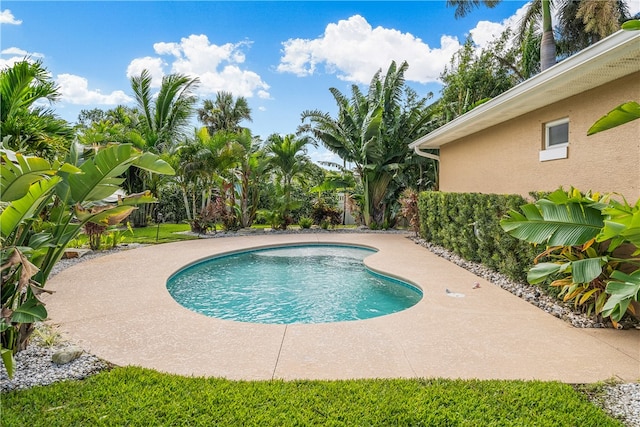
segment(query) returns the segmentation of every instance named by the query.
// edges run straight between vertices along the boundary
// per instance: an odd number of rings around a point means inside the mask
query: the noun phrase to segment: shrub
[[[301,219],[300,217],[298,224],[301,228],[305,229],[309,229],[313,224],[313,220],[311,218],[307,217],[302,217]]]
[[[537,252],[531,246],[505,233],[500,226],[500,221],[509,211],[527,203],[525,199],[518,195],[505,195],[466,193],[422,192],[419,197],[418,206],[420,221],[420,236],[426,240],[450,250],[468,260],[478,262],[515,280],[520,281],[526,280],[526,273],[533,264]]]
[[[314,223],[322,226],[323,223],[326,223],[328,228],[329,225],[333,227],[342,223],[342,212],[337,208],[326,203],[322,200],[318,200],[313,204],[311,216]]]
[[[418,193],[416,190],[407,188],[403,192],[399,200],[401,207],[401,214],[407,221],[412,231],[414,231],[417,235],[420,230],[420,220],[418,206]]]

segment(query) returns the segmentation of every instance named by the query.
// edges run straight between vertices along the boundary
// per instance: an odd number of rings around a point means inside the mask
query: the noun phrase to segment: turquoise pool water
[[[372,272],[365,267],[362,259],[375,252],[370,249],[348,246],[306,245],[302,246],[285,246],[244,252],[207,259],[182,269],[170,277],[167,283],[167,290],[179,304],[193,311],[217,318],[246,322],[276,324],[311,323],[321,323],[367,319],[400,311],[415,305],[422,297],[422,292],[412,285]]]

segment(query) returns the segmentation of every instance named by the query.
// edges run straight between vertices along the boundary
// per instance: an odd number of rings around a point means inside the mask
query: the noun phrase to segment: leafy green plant
[[[584,195],[574,188],[565,192],[560,189],[535,202],[521,206],[522,213],[515,210],[509,211],[509,217],[501,221],[502,228],[514,237],[536,245],[545,244],[546,248],[535,260],[535,265],[528,271],[527,280],[533,284],[553,279],[551,285],[563,288],[561,293],[565,301],[573,300],[576,306],[584,306],[588,313],[594,312],[610,318],[614,323],[620,321],[627,311],[636,315],[635,305],[640,297],[640,257],[640,199],[634,206],[609,198],[602,198],[597,195]],[[544,262],[538,262],[542,259],[549,259]]]
[[[169,174],[173,173],[171,167],[153,154],[141,152],[128,144],[106,146],[85,158],[77,146],[72,146],[65,162],[49,161],[42,158],[25,156],[8,150],[0,150],[0,201],[4,203],[0,216],[0,237],[2,244],[0,251],[0,270],[2,274],[0,327],[0,355],[9,375],[13,374],[15,353],[24,349],[33,330],[34,322],[46,319],[47,312],[39,296],[47,291],[44,287],[53,266],[62,256],[67,246],[82,230],[87,223],[100,223],[111,218],[123,218],[135,209],[136,204],[154,202],[149,193],[136,194],[121,198],[114,204],[102,204],[102,200],[112,195],[123,181],[122,174],[132,166],[152,172]]]
[[[418,203],[420,218],[420,236],[431,243],[441,246],[471,261],[478,262],[517,281],[526,281],[526,274],[538,252],[530,245],[505,233],[500,226],[500,220],[508,211],[526,203],[525,199],[518,195],[504,195],[473,193],[449,193],[436,191],[420,192]]]
[[[330,226],[334,227],[342,223],[342,212],[335,207],[330,205],[320,198],[318,198],[314,203],[312,207],[312,211],[311,216],[314,223],[322,226],[323,222],[327,224],[327,228]]]
[[[312,219],[308,217],[301,217],[298,222],[298,224],[301,228],[305,229],[309,229],[313,224],[313,219]]]
[[[106,232],[106,240],[105,245],[107,249],[113,249],[124,242],[127,237],[127,233],[133,237],[133,230],[129,222],[126,222],[126,228],[124,229],[117,225],[110,226]]]

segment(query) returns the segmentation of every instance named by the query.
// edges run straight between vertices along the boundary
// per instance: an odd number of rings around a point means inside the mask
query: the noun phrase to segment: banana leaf
[[[588,136],[619,126],[640,118],[640,103],[632,101],[621,104],[602,117],[591,126],[587,132]]]
[[[4,209],[0,215],[0,228],[1,236],[5,239],[12,235],[23,222],[33,217],[41,210],[43,205],[49,200],[61,178],[57,176],[54,176],[47,180],[41,180],[36,182],[31,185],[26,195],[19,199],[12,201],[9,206]],[[5,240],[4,245],[11,244]]]
[[[512,236],[530,243],[538,244],[543,243],[549,246],[568,246],[581,245],[596,237],[603,227],[603,219],[600,210],[580,203],[557,204],[551,201],[543,199],[535,203],[522,206],[523,215],[515,211],[509,212],[509,217],[500,221],[502,228]]]
[[[615,321],[621,320],[628,308],[631,302],[640,300],[640,269],[628,274],[618,271],[614,271],[611,276],[612,280],[607,284],[606,291],[610,296],[603,308],[602,316],[609,316]]]
[[[5,151],[1,154],[0,183],[0,196],[2,201],[9,202],[20,199],[26,195],[30,187],[34,182],[54,176],[60,170],[67,173],[78,173],[79,169],[71,165],[65,163],[61,165],[57,163],[51,164],[46,160],[38,157],[24,156],[19,153],[9,153]]]

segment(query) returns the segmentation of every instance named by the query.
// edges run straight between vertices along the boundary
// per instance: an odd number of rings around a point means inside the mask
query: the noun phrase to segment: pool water
[[[412,285],[372,272],[365,267],[363,259],[375,252],[371,249],[349,246],[306,245],[302,246],[285,246],[260,250],[255,250],[207,259],[182,269],[168,279],[167,288],[172,297],[185,308],[211,317],[246,322],[276,324],[321,323],[367,319],[400,311],[415,305],[422,297],[422,292]]]

